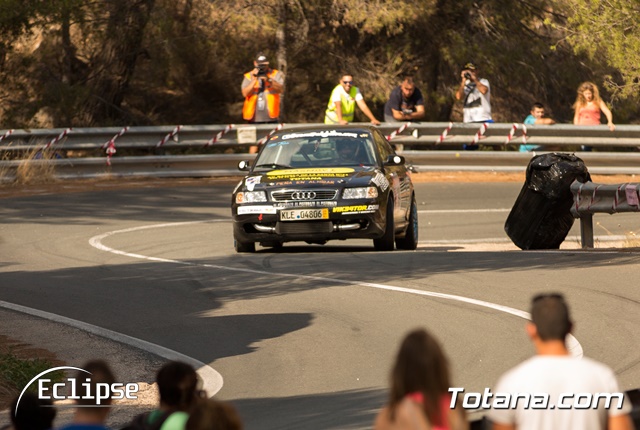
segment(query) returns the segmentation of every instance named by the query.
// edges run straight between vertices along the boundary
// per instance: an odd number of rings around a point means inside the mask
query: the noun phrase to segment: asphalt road
[[[129,189],[3,199],[0,212],[0,300],[55,313],[158,344],[211,364],[225,379],[218,398],[232,401],[239,409],[248,429],[285,429],[370,428],[376,410],[385,402],[389,369],[401,337],[412,328],[424,325],[442,341],[451,362],[455,385],[476,393],[493,386],[501,373],[533,353],[517,311],[527,311],[531,296],[542,291],[561,291],[568,297],[576,324],[575,336],[586,355],[613,366],[624,390],[640,387],[640,295],[637,279],[640,267],[638,248],[622,248],[624,243],[600,241],[600,246],[615,248],[586,251],[575,249],[579,235],[577,222],[560,251],[535,252],[516,250],[504,233],[503,224],[522,184],[515,183],[417,184],[417,200],[420,205],[420,245],[417,251],[374,252],[371,241],[331,242],[325,246],[287,243],[280,253],[258,248],[257,254],[234,254],[228,204],[232,185]],[[629,241],[632,246],[639,231],[637,213],[595,216],[596,236]]]

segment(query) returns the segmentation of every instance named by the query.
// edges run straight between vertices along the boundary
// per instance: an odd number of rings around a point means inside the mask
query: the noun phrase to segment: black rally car
[[[376,250],[394,250],[394,243],[400,249],[416,250],[418,239],[418,217],[413,185],[403,157],[396,154],[382,133],[372,126],[318,126],[280,130],[264,144],[252,165],[242,161],[238,167],[249,172],[236,187],[232,196],[233,232],[236,252],[255,252],[255,242],[267,247],[280,247],[284,242],[295,241],[323,244],[330,240],[358,238],[372,239]]]

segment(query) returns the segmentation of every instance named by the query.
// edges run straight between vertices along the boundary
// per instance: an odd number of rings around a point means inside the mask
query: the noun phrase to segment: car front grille
[[[301,190],[280,190],[271,192],[271,197],[273,201],[281,202],[294,201],[310,201],[333,200],[336,198],[338,190],[325,190],[303,189]]]

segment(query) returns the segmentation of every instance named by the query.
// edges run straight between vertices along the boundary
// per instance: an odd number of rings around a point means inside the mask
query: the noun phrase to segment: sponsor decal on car
[[[262,205],[255,205],[251,206],[239,206],[237,209],[237,215],[252,214],[276,214],[277,210],[274,206]]]
[[[337,205],[337,202],[333,201],[305,201],[303,202],[285,202],[276,204],[275,207],[278,209],[290,208],[303,207],[333,207]]]
[[[245,180],[245,185],[248,191],[253,191],[254,187],[261,182],[261,176],[254,176],[252,177],[247,177]]]
[[[333,130],[328,131],[311,132],[301,133],[291,133],[282,135],[282,140],[303,138],[316,137],[348,137],[357,138],[358,134],[357,133],[341,131]]]
[[[334,207],[332,210],[333,213],[351,214],[356,213],[371,213],[376,211],[379,209],[379,205],[354,205],[350,206]]]
[[[319,181],[328,178],[341,178],[346,177],[353,173],[355,169],[349,168],[311,168],[307,169],[299,169],[277,170],[266,172],[269,180],[287,179],[297,181]]]
[[[387,190],[389,186],[389,182],[383,173],[379,172],[377,172],[376,177],[372,178],[371,182],[378,186],[382,191],[386,191]]]

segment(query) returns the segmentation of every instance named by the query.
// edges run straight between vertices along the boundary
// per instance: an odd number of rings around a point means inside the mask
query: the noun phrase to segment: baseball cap
[[[258,53],[258,54],[255,59],[256,62],[259,63],[267,63],[269,62],[266,56],[262,53]]]
[[[476,70],[476,67],[474,63],[470,62],[469,62],[465,64],[464,69],[469,70]]]

